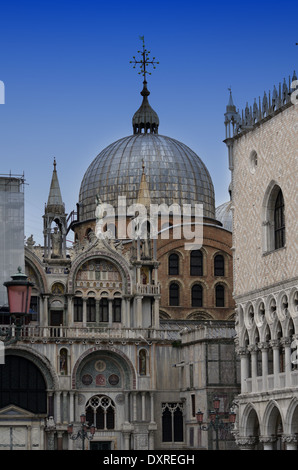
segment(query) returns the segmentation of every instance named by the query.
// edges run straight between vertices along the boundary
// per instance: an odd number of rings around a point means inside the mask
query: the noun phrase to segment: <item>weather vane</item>
[[[133,56],[133,60],[129,62],[134,64],[133,68],[136,68],[137,65],[139,65],[141,70],[137,73],[144,76],[144,81],[146,81],[146,74],[152,75],[151,74],[147,69],[148,65],[152,65],[154,69],[156,68],[155,64],[159,64],[159,62],[155,61],[155,57],[153,57],[151,61],[149,57],[150,52],[145,47],[144,36],[140,36],[141,41],[142,39],[143,45],[143,50],[137,52],[141,54],[141,60],[137,60],[135,56]]]

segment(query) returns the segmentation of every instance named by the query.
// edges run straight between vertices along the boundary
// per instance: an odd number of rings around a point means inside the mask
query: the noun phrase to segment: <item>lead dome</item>
[[[144,79],[142,93],[143,99],[142,104],[132,118],[133,134],[118,140],[102,150],[89,166],[82,180],[79,196],[79,222],[95,219],[96,198],[99,197],[103,203],[107,203],[117,209],[119,196],[125,196],[127,206],[137,202],[138,193],[142,175],[144,170],[150,193],[151,204],[182,204],[203,204],[204,217],[215,220],[215,199],[213,183],[207,168],[197,154],[184,144],[172,138],[164,136],[158,134],[159,120],[157,113],[150,106],[148,100],[149,92],[147,88],[147,83]]]

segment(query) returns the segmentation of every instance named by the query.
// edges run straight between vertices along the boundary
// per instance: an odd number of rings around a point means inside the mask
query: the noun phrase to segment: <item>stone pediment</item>
[[[3,419],[29,419],[36,418],[36,416],[30,412],[19,407],[14,405],[8,405],[0,410],[0,420]]]

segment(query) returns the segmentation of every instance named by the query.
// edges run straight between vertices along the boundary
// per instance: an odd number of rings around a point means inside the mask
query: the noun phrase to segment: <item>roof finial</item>
[[[156,68],[155,64],[159,64],[159,62],[155,61],[155,57],[153,57],[151,61],[149,58],[150,51],[148,51],[145,47],[144,36],[140,36],[141,41],[142,39],[143,45],[143,50],[137,52],[141,54],[141,60],[137,60],[135,56],[133,56],[133,61],[129,62],[134,64],[133,68],[136,68],[137,65],[140,64],[141,71],[138,72],[138,74],[143,75],[144,79],[143,83],[147,83],[146,78],[146,74],[152,75],[150,74],[152,73],[148,71],[147,68],[148,65],[152,65],[155,70]]]
[[[54,156],[54,163],[53,161],[54,171],[56,171],[56,160]]]
[[[145,47],[144,36],[139,37],[143,43],[143,50],[137,52],[141,54],[141,59],[138,61],[134,55],[133,60],[129,62],[134,64],[133,67],[134,69],[139,64],[141,71],[137,72],[144,77],[143,84],[143,89],[141,93],[143,97],[143,101],[141,106],[138,110],[133,117],[133,128],[134,134],[138,134],[143,132],[146,133],[148,132],[158,134],[159,120],[157,113],[150,107],[148,100],[148,96],[151,94],[147,88],[146,74],[152,75],[148,70],[148,66],[152,65],[155,70],[155,64],[159,64],[159,62],[155,61],[155,56],[151,61],[149,57],[150,52]]]

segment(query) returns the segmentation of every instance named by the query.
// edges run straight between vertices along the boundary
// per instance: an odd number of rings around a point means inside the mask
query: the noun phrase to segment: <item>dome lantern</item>
[[[141,93],[143,97],[143,101],[139,109],[137,110],[132,119],[133,131],[134,134],[145,133],[152,133],[157,134],[159,125],[159,119],[157,114],[152,108],[149,103],[148,98],[150,94],[147,85],[146,74],[152,75],[151,74],[146,67],[151,64],[155,70],[155,65],[159,63],[155,61],[155,57],[150,61],[149,56],[150,51],[145,48],[144,36],[140,37],[143,42],[143,47],[142,51],[137,52],[141,54],[141,59],[137,60],[134,55],[133,59],[135,60],[129,62],[134,64],[134,69],[138,64],[142,70],[137,73],[142,74],[144,78],[143,85],[143,89]]]

